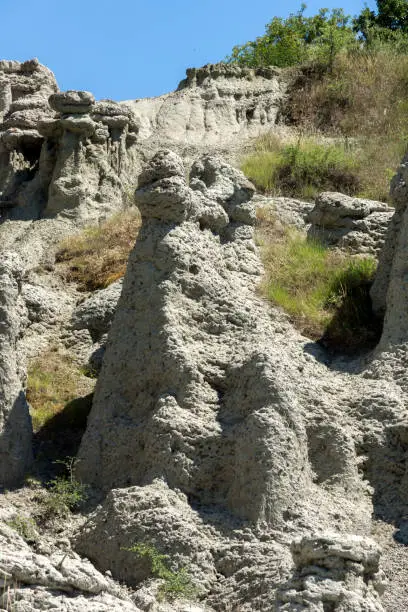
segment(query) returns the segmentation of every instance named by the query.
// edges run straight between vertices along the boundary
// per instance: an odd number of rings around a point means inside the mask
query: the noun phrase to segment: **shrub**
[[[78,234],[65,239],[61,244],[56,257],[61,275],[69,282],[76,282],[79,290],[88,291],[104,288],[125,274],[128,257],[134,245],[141,223],[139,212],[134,208],[129,208],[111,218],[97,226],[88,227]]]
[[[168,564],[169,557],[159,552],[156,547],[150,544],[142,543],[136,543],[132,547],[123,549],[137,554],[138,556],[147,558],[151,565],[151,571],[153,576],[163,581],[159,589],[159,595],[163,598],[172,599],[180,597],[191,598],[196,595],[197,591],[186,569],[182,568],[175,571],[169,569]]]
[[[78,367],[68,355],[51,348],[35,359],[29,364],[27,382],[27,399],[30,404],[34,432],[38,431],[55,416],[60,413],[70,402],[90,392],[93,388],[95,381],[85,377]]]
[[[72,511],[76,509],[86,500],[87,494],[87,486],[83,484],[75,478],[74,471],[76,460],[71,457],[63,461],[56,461],[64,466],[67,474],[66,476],[58,476],[47,483],[48,489],[47,493],[41,498],[43,509],[41,516],[43,520],[47,520],[58,517],[67,515]]]
[[[351,195],[356,193],[360,187],[360,182],[358,174],[359,165],[356,157],[344,145],[319,143],[310,138],[306,139],[299,139],[297,143],[289,144],[284,144],[278,139],[270,136],[266,138],[262,137],[255,144],[254,152],[245,157],[241,166],[243,171],[247,176],[260,190],[271,192],[277,195],[281,195],[311,199],[320,192],[326,190],[339,191]]]
[[[377,266],[372,258],[359,258],[336,251],[330,250],[315,240],[308,239],[296,230],[287,228],[273,231],[273,221],[263,218],[258,229],[262,257],[265,267],[265,278],[261,289],[263,294],[275,304],[281,307],[289,314],[292,321],[301,332],[314,339],[322,339],[325,343],[338,350],[352,350],[364,348],[377,338],[378,325],[373,320],[369,295],[369,289]]]

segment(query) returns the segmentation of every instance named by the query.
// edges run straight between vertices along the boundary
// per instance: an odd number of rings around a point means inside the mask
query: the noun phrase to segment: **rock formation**
[[[79,515],[44,532],[36,543],[22,541],[6,522],[36,501],[22,488],[0,497],[0,606],[24,612],[49,609],[172,612],[295,610],[350,612],[380,612],[383,577],[372,514],[398,526],[400,541],[408,541],[405,516],[408,499],[408,441],[406,417],[407,361],[405,267],[406,159],[392,185],[397,210],[390,224],[372,297],[377,311],[385,314],[384,335],[374,354],[359,360],[331,360],[323,348],[296,333],[284,313],[266,304],[256,292],[263,271],[253,238],[255,190],[242,174],[213,153],[226,148],[232,156],[247,137],[275,128],[286,89],[284,74],[276,69],[256,70],[220,65],[190,70],[177,91],[154,99],[125,102],[95,101],[91,93],[80,91],[59,92],[53,75],[37,62],[0,62],[0,299],[1,304],[0,389],[0,487],[13,487],[22,479],[31,462],[31,426],[24,394],[24,361],[53,344],[66,350],[78,366],[90,361],[94,372],[100,370],[102,356],[107,346],[88,426],[81,445],[77,474],[92,487],[90,500],[100,502],[86,518]],[[137,174],[136,202],[144,220],[124,280],[86,298],[54,273],[56,244],[89,221],[97,222],[121,207]],[[304,231],[306,214],[317,232],[332,244],[377,256],[391,212],[384,204],[323,193],[312,212],[310,203],[275,198],[278,218]],[[154,579],[147,559],[126,549],[141,542],[166,555],[172,569],[186,568],[204,604],[158,603],[160,580]],[[132,588],[128,594],[60,541],[59,529],[65,530],[79,553]],[[403,587],[393,578],[384,604],[393,612]],[[257,205],[270,206],[269,199],[256,196]],[[8,598],[10,580],[14,583],[12,603]],[[402,567],[396,554],[390,567]],[[393,541],[388,537],[388,564]],[[177,152],[162,150],[163,142]]]
[[[0,263],[0,438],[0,490],[21,483],[30,466],[32,457],[32,437],[31,421],[29,416],[28,407],[23,390],[23,374],[20,362],[18,358],[17,344],[20,338],[22,323],[24,315],[24,303],[21,296],[21,284],[22,266],[16,253],[3,254]]]
[[[378,256],[384,243],[386,232],[394,210],[384,203],[360,198],[353,198],[340,193],[323,192],[316,198],[315,205],[308,215],[307,220],[311,225],[308,234],[331,246],[337,246],[355,253]]]
[[[160,151],[142,171],[136,196],[143,222],[126,274],[86,432],[79,453],[78,474],[86,482],[108,493],[104,503],[93,513],[75,541],[78,550],[118,578],[136,586],[150,574],[145,560],[125,550],[129,542],[155,544],[178,567],[189,567],[208,603],[220,611],[229,605],[245,610],[271,609],[277,596],[288,611],[292,601],[305,610],[313,599],[308,585],[305,593],[292,594],[293,586],[277,591],[292,579],[298,591],[303,589],[293,574],[290,550],[293,533],[320,533],[323,542],[328,527],[336,523],[339,532],[334,538],[338,559],[333,567],[329,558],[320,564],[328,580],[313,594],[317,611],[331,601],[359,602],[355,610],[381,610],[377,574],[363,551],[378,550],[365,536],[354,540],[346,531],[367,535],[367,521],[371,511],[357,468],[356,447],[348,425],[341,426],[341,412],[333,411],[329,424],[326,410],[334,410],[321,379],[319,367],[302,352],[289,358],[289,347],[279,339],[291,330],[278,316],[275,321],[255,291],[262,271],[253,239],[254,210],[251,201],[254,189],[241,173],[213,156],[205,156],[192,166],[188,186],[181,158],[169,151]],[[338,401],[343,394],[339,379]]]
[[[128,151],[137,139],[137,127],[128,108],[111,101],[95,102],[93,95],[88,92],[71,91],[60,94],[53,74],[36,60],[22,63],[0,61],[0,207],[6,217],[35,219],[44,216],[51,216],[61,213],[69,216],[92,217],[121,206],[128,182],[132,180],[128,175],[129,168]]]

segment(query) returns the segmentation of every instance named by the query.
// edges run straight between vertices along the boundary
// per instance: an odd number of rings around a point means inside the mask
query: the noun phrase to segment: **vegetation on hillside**
[[[376,268],[375,260],[369,257],[363,258],[349,255],[343,252],[328,249],[316,240],[309,239],[294,228],[281,227],[276,221],[273,214],[260,210],[258,214],[258,225],[257,234],[265,270],[265,278],[261,289],[264,296],[287,312],[295,326],[304,334],[316,340],[321,339],[329,347],[348,352],[370,347],[378,340],[379,322],[373,320],[369,292]]]
[[[350,148],[341,143],[330,144],[316,141],[311,138],[299,138],[296,142],[290,143],[284,142],[278,137],[272,134],[267,134],[257,139],[253,152],[246,156],[242,163],[242,169],[259,190],[275,194],[310,199],[322,191],[333,190],[353,195],[361,190],[360,168],[361,164]]]
[[[58,264],[59,271],[64,278],[71,282],[76,282],[79,290],[88,291],[104,288],[116,280],[124,276],[129,254],[133,247],[141,224],[140,214],[136,208],[130,208],[113,216],[99,225],[86,228],[78,234],[65,239],[61,244],[56,257]]]
[[[272,63],[281,66],[292,66],[292,82],[285,108],[286,121],[292,124],[302,136],[302,144],[298,147],[303,166],[313,167],[322,137],[335,139],[336,144],[326,150],[330,158],[334,149],[345,151],[345,155],[338,155],[338,172],[342,176],[346,157],[348,171],[350,159],[354,160],[352,189],[345,187],[344,192],[387,201],[389,181],[406,149],[408,128],[408,0],[378,0],[376,12],[365,8],[360,15],[352,19],[339,8],[330,12],[323,10],[313,17],[304,17],[305,6],[295,15],[290,15],[287,19],[275,18],[267,25],[265,34],[254,41],[235,47],[228,61],[253,66]],[[264,179],[254,181],[263,189],[289,195],[294,193],[291,184],[282,183],[276,168],[276,146],[261,153],[263,141],[256,143],[252,159],[243,160],[244,171],[252,170],[255,162]],[[318,182],[323,182],[326,189],[337,190],[338,178],[330,166],[321,170]],[[285,159],[294,153],[294,149],[278,147],[280,158],[277,166],[285,165]],[[295,190],[296,195],[313,196],[313,190],[306,186],[304,192]]]

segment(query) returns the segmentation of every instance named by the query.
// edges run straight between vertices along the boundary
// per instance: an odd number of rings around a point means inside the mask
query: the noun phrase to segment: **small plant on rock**
[[[47,493],[42,500],[44,509],[43,518],[48,519],[62,516],[66,516],[72,511],[77,509],[81,503],[85,501],[87,496],[87,487],[74,477],[74,470],[76,462],[76,458],[70,457],[63,461],[57,461],[54,463],[60,463],[66,467],[67,476],[57,476],[47,483],[48,487]]]
[[[159,597],[162,599],[170,599],[181,598],[192,599],[197,593],[197,589],[194,585],[186,568],[182,568],[174,571],[168,567],[168,563],[169,557],[159,552],[154,545],[143,543],[136,543],[131,547],[123,549],[137,554],[138,556],[147,558],[150,562],[152,575],[157,578],[163,581],[159,589]]]

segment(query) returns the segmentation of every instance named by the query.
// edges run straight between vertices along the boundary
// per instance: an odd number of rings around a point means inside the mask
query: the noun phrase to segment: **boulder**
[[[296,568],[293,578],[279,591],[276,610],[284,612],[295,610],[300,611],[323,610],[328,609],[358,612],[379,612],[383,610],[380,597],[384,591],[385,578],[379,568],[380,548],[372,539],[328,533],[317,536],[299,538],[292,543],[292,553]]]
[[[394,210],[384,203],[360,198],[354,198],[340,193],[328,192],[323,192],[316,198],[315,205],[307,216],[307,220],[311,225],[308,231],[309,236],[314,237],[329,245],[344,248],[354,253],[367,254],[378,256],[384,242],[388,226]]]

